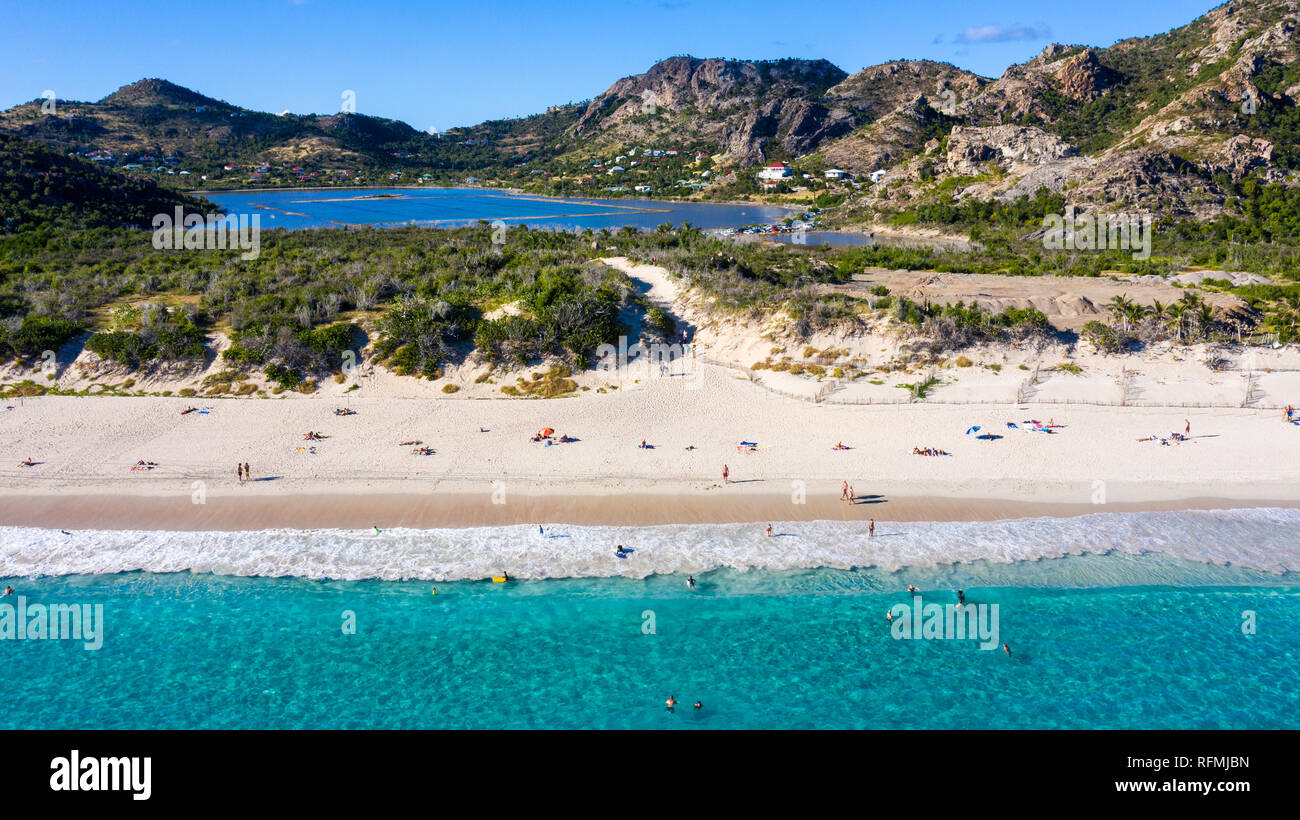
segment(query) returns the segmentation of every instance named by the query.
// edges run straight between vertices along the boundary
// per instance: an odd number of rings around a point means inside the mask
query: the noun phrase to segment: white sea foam
[[[0,577],[110,573],[141,570],[323,579],[450,580],[486,578],[504,571],[517,578],[645,576],[672,573],[701,573],[715,568],[768,569],[876,567],[887,570],[977,561],[1016,562],[1087,553],[1161,553],[1204,563],[1229,564],[1275,572],[1300,571],[1300,510],[1246,509],[1240,510],[1094,514],[1068,518],[1040,518],[982,522],[877,523],[875,539],[867,539],[863,522],[773,522],[775,537],[764,537],[762,524],[709,524],[626,527],[548,525],[544,536],[531,526],[417,530],[271,530],[242,532],[74,531],[0,527]],[[618,543],[636,550],[625,560],[613,555]]]

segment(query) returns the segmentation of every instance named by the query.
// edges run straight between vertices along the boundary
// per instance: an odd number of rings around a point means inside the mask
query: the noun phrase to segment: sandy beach
[[[337,396],[272,399],[48,396],[11,401],[14,409],[0,413],[0,524],[60,527],[203,529],[340,526],[462,526],[539,520],[618,524],[819,519],[972,520],[1110,511],[1300,504],[1300,427],[1284,423],[1276,410],[989,404],[834,405],[784,398],[721,367],[698,366],[693,374],[640,380],[619,390],[554,400],[349,397],[352,415],[336,416]],[[543,426],[578,441],[548,446],[529,440]],[[1167,445],[1139,438],[1181,433],[1190,422],[1190,438]],[[851,483],[860,503],[837,500],[844,481]],[[250,463],[253,481],[238,482],[237,462]],[[1050,433],[1025,429],[1030,420],[1057,424]],[[942,449],[948,456],[914,456],[913,447]],[[983,440],[965,432],[976,424],[997,438]],[[140,460],[157,463],[151,470],[132,470]],[[412,455],[416,446],[432,448],[433,455]],[[309,430],[327,437],[305,442]],[[189,406],[211,410],[181,414]]]

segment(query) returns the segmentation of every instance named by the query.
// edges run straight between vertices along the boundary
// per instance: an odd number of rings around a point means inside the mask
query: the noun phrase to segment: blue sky
[[[678,54],[736,58],[823,57],[849,72],[890,59],[927,57],[995,77],[1009,64],[1029,59],[1050,41],[1106,46],[1123,37],[1160,33],[1188,22],[1216,5],[1215,0],[1092,0],[1082,3],[1017,0],[833,0],[805,2],[679,0],[527,2],[411,2],[323,0],[219,0],[207,3],[33,0],[0,0],[0,108],[31,100],[50,88],[59,99],[96,100],[142,77],[162,77],[205,94],[256,110],[325,113],[339,111],[343,91],[354,91],[357,112],[404,120],[417,128],[445,128],[543,111],[548,105],[589,99],[618,78],[643,71],[659,59]]]

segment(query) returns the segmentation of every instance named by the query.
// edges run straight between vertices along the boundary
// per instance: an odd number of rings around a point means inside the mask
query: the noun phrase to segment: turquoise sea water
[[[920,570],[719,570],[699,575],[697,591],[686,589],[684,575],[487,582],[322,581],[180,573],[46,576],[8,580],[31,602],[103,604],[105,646],[94,653],[71,641],[2,641],[0,651],[9,677],[0,728],[487,728],[1280,728],[1300,727],[1300,575],[1198,563],[1156,554],[1105,554],[1003,564],[979,562]],[[951,603],[960,585],[969,603],[999,604],[999,636],[1013,652],[981,651],[974,640],[895,640],[883,615],[892,604],[909,602],[907,583],[921,586],[926,603]],[[1244,611],[1255,612],[1256,635],[1241,631]],[[343,634],[344,611],[355,613],[356,635]],[[662,708],[670,692],[681,702],[675,715]]]
[[[261,229],[293,229],[361,225],[392,226],[412,223],[437,227],[468,225],[483,220],[550,228],[618,228],[627,225],[648,230],[667,222],[677,225],[687,222],[703,230],[782,221],[790,211],[773,206],[629,200],[608,200],[579,197],[554,198],[484,189],[428,189],[260,191],[204,195],[228,213],[261,214]]]

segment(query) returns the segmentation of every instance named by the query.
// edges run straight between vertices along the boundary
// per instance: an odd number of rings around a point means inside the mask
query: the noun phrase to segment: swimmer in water
[[[964,606],[965,600],[964,592],[961,588],[957,591],[958,605],[960,606]]]
[[[697,700],[692,708],[696,711],[694,712],[699,712],[702,708],[702,702]]]
[[[7,596],[11,595],[16,594],[12,586],[7,586],[2,596]]]
[[[893,616],[892,609],[887,611],[887,621],[891,623],[892,625],[893,620]]]
[[[693,576],[688,576],[688,587],[691,589],[695,589],[696,585],[696,582]]]
[[[914,584],[908,584],[907,591],[911,593],[918,593],[921,591]]]
[[[381,534],[381,530],[377,526],[373,526],[376,534]]]
[[[1007,644],[1003,643],[1002,647],[1004,652],[1005,652],[1009,657],[1011,653],[1009,648]]]
[[[666,702],[666,711],[671,713],[675,713],[675,707],[677,702],[674,695],[670,694],[670,696]]]

